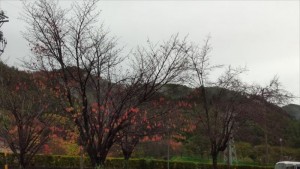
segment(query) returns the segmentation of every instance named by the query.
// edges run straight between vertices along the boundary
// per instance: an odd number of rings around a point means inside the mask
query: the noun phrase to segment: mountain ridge
[[[282,109],[284,109],[293,119],[300,120],[300,105],[296,104],[289,104],[282,107]]]

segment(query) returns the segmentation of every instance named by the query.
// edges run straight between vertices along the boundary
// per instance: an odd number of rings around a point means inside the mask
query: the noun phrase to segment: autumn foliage
[[[53,120],[49,111],[52,103],[51,100],[51,96],[44,88],[41,82],[37,79],[33,78],[32,74],[26,74],[25,72],[11,71],[16,73],[13,79],[4,76],[5,83],[2,83],[1,90],[0,101],[2,114],[1,119],[0,136],[5,139],[11,150],[17,155],[20,167],[22,168],[26,168],[35,154],[41,149],[48,140],[50,135],[50,127]]]

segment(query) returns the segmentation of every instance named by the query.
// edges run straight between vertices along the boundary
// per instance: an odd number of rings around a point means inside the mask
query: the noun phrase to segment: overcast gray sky
[[[119,43],[126,46],[127,50],[140,45],[144,45],[148,38],[154,42],[168,39],[173,34],[179,33],[182,38],[188,34],[190,40],[201,45],[206,36],[210,33],[213,50],[211,54],[212,58],[212,64],[222,64],[236,66],[246,66],[249,70],[242,78],[249,83],[257,83],[265,86],[274,75],[278,75],[280,80],[285,88],[296,96],[300,96],[299,53],[299,1],[216,1],[123,1],[118,1],[100,1],[98,6],[101,11],[101,20],[112,35],[119,37]],[[9,23],[6,23],[1,27],[8,42],[7,48],[1,58],[10,65],[20,66],[18,59],[28,56],[30,52],[25,41],[22,37],[21,32],[24,27],[24,23],[19,18],[22,11],[22,5],[20,1],[16,0],[0,0],[0,8],[4,10],[9,17]],[[300,99],[296,99],[293,103],[300,104]],[[65,4],[72,1],[64,1]]]

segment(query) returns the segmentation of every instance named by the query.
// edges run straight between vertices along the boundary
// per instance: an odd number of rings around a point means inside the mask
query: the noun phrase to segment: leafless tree
[[[264,120],[264,128],[265,148],[265,157],[264,161],[267,165],[269,162],[269,158],[268,139],[268,135],[267,112],[273,109],[274,111],[274,104],[280,106],[281,106],[288,103],[293,100],[294,96],[283,88],[279,80],[278,76],[274,76],[266,86],[256,85],[251,85],[248,92],[251,96],[251,99],[260,105],[256,110],[257,111],[261,112],[263,116],[262,117]]]
[[[94,167],[102,166],[111,147],[117,140],[117,134],[131,126],[134,119],[139,113],[135,110],[150,99],[159,91],[161,87],[168,83],[180,80],[179,76],[186,68],[187,54],[190,49],[185,40],[179,40],[178,36],[173,36],[167,41],[159,45],[153,45],[150,41],[148,46],[144,48],[139,48],[131,55],[130,60],[131,65],[129,69],[125,70],[121,68],[122,62],[125,58],[121,57],[119,49],[114,38],[110,38],[107,32],[97,26],[99,13],[95,12],[97,0],[85,1],[80,5],[76,4],[71,9],[67,10],[61,9],[56,2],[44,0],[40,0],[33,4],[25,4],[26,13],[24,19],[27,22],[28,28],[24,34],[26,39],[32,47],[34,55],[32,57],[33,62],[29,62],[30,67],[40,71],[47,79],[48,84],[61,101],[60,104],[64,109],[66,114],[73,119],[79,131],[81,143],[85,148]]]
[[[279,80],[279,78],[278,76],[274,76],[266,86],[256,85],[252,85],[250,89],[249,87],[249,93],[253,96],[251,97],[256,97],[257,99],[261,99],[269,103],[270,103],[281,106],[286,104],[293,100],[295,97],[294,95],[284,89],[282,85]]]
[[[206,132],[211,144],[211,154],[213,161],[213,168],[217,169],[217,157],[219,152],[224,151],[228,144],[229,140],[242,117],[247,114],[261,111],[264,112],[264,119],[266,119],[266,111],[268,106],[274,110],[274,104],[281,105],[288,102],[293,96],[281,87],[277,77],[274,77],[267,86],[263,87],[256,85],[248,85],[242,82],[238,76],[247,70],[244,68],[233,68],[229,66],[222,76],[219,77],[216,82],[209,82],[208,80],[209,74],[213,69],[222,67],[220,65],[214,66],[210,65],[209,59],[210,59],[209,53],[211,49],[208,37],[202,49],[194,48],[190,56],[191,63],[192,77],[191,81],[198,89],[198,105],[195,106],[199,119]],[[265,139],[267,144],[267,133],[265,130]],[[267,146],[266,147],[266,154],[268,154]]]
[[[197,118],[200,122],[200,125],[204,128],[206,137],[208,136],[210,143],[210,152],[213,162],[213,168],[217,169],[217,160],[218,154],[226,149],[236,126],[237,126],[237,117],[241,115],[243,111],[242,107],[245,103],[246,96],[245,93],[247,88],[245,86],[240,80],[238,76],[245,71],[245,68],[233,68],[229,66],[225,71],[223,75],[218,78],[216,82],[209,82],[209,73],[216,68],[223,67],[220,65],[210,65],[210,58],[209,53],[211,49],[208,38],[205,42],[204,46],[201,49],[197,48],[192,48],[197,51],[192,51],[190,57],[191,63],[192,77],[191,81],[196,87],[196,95],[197,101],[194,105],[194,110],[197,114]]]

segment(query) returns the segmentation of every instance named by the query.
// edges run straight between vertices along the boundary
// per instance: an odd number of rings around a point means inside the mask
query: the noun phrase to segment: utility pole
[[[227,165],[228,169],[230,169],[233,164],[233,162],[237,163],[237,158],[236,151],[234,143],[234,139],[232,135],[232,133],[229,139],[227,148],[224,155],[224,161],[228,162],[227,163]]]
[[[280,143],[280,160],[283,160],[282,147],[282,143],[283,139],[281,138],[279,139]]]

